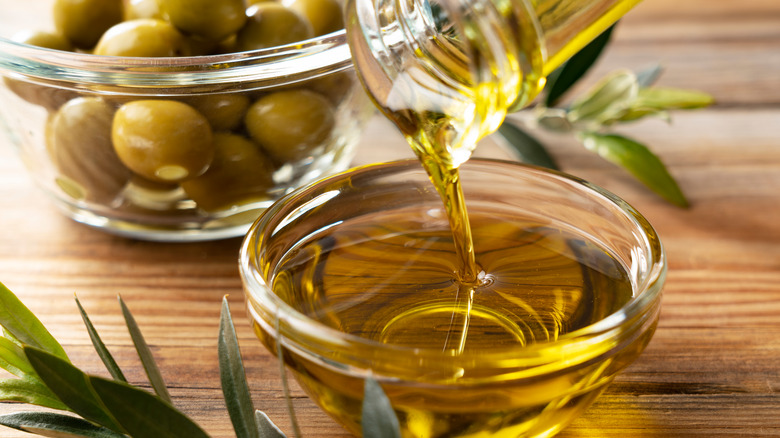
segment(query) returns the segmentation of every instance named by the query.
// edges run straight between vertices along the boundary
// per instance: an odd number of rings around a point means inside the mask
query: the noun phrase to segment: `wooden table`
[[[650,145],[665,161],[692,202],[690,210],[679,209],[659,200],[619,169],[585,151],[569,137],[543,136],[563,168],[619,194],[645,214],[658,230],[668,252],[669,272],[659,329],[644,355],[621,375],[588,412],[559,436],[566,437],[741,437],[780,436],[780,3],[776,0],[647,0],[624,20],[607,55],[599,65],[594,77],[619,67],[639,69],[660,61],[666,68],[661,85],[703,90],[716,96],[717,105],[702,111],[675,114],[671,126],[655,119],[623,128],[625,133]],[[246,320],[236,260],[240,239],[206,243],[168,244],[134,241],[105,234],[65,219],[34,186],[10,147],[0,149],[0,280],[17,293],[64,345],[77,365],[89,372],[105,374],[80,320],[72,295],[78,296],[132,383],[146,381],[122,321],[116,297],[120,293],[134,314],[158,360],[176,404],[215,437],[233,436],[221,396],[216,352],[220,299],[228,293],[256,405],[289,432],[277,364],[255,339]],[[400,137],[383,119],[376,119],[370,126],[355,163],[360,163],[412,156]],[[294,401],[306,437],[342,437],[346,434],[295,388]],[[0,404],[0,413],[28,409],[20,405]],[[2,428],[0,437],[27,437]]]

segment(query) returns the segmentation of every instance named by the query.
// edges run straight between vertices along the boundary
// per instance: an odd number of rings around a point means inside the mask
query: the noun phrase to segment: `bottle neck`
[[[546,75],[613,23],[638,0],[348,0],[347,33],[354,63],[365,87],[379,108],[399,127],[421,160],[439,160],[444,168],[456,168],[469,158],[478,140],[499,127],[509,107],[527,105],[544,87]]]

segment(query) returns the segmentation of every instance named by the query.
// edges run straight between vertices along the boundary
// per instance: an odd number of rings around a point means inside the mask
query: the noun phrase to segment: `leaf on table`
[[[545,99],[545,106],[550,107],[555,106],[564,94],[589,71],[609,43],[614,26],[613,25],[592,41],[556,70],[549,76],[546,88],[547,92]]]
[[[89,376],[89,382],[99,398],[117,421],[127,432],[131,437],[180,438],[208,438],[207,434],[195,423],[171,405],[145,390],[131,386],[126,383],[94,376]]]
[[[370,377],[365,379],[361,423],[363,438],[401,438],[400,425],[396,415],[388,398],[377,381]]]
[[[121,433],[122,428],[117,424],[97,397],[89,383],[89,377],[83,372],[70,363],[52,354],[34,347],[25,346],[24,351],[27,358],[45,385],[71,410],[86,419]]]
[[[76,437],[93,438],[126,438],[125,435],[93,424],[83,419],[67,415],[47,412],[19,412],[0,416],[0,424],[18,430],[52,438],[72,438]]]
[[[0,400],[23,403],[60,410],[68,410],[68,407],[59,400],[55,394],[39,381],[27,378],[29,379],[4,379],[0,380]]]
[[[115,380],[127,381],[121,370],[105,345],[102,341],[83,307],[76,296],[75,300],[81,315],[84,322],[93,345],[96,351],[109,372]]]
[[[676,182],[659,158],[644,145],[635,141],[619,135],[588,132],[582,134],[582,139],[586,148],[596,153],[605,159],[624,168],[649,188],[670,202],[681,207],[687,207],[689,204]]]
[[[57,340],[52,336],[36,316],[4,285],[0,282],[0,325],[17,340],[24,344],[32,346],[48,352],[69,361],[68,357],[64,350]]]
[[[601,124],[617,117],[633,104],[639,92],[638,82],[635,74],[628,70],[618,70],[608,75],[601,80],[583,96],[575,100],[569,108],[568,115],[570,122],[581,124],[590,123]]]
[[[255,411],[248,386],[235,329],[231,317],[227,298],[223,297],[219,332],[218,353],[222,390],[227,407],[237,438],[258,438],[258,426],[255,422]]]
[[[264,412],[258,410],[255,413],[255,421],[257,425],[258,434],[260,438],[286,438],[285,434],[276,426]]]
[[[519,161],[530,164],[544,167],[552,169],[558,169],[556,162],[541,143],[533,137],[517,126],[505,120],[497,131],[510,147],[512,151]]]
[[[118,298],[125,321],[136,350],[152,387],[157,395],[168,403],[172,404],[171,398],[161,374],[152,354],[136,322],[129,309],[125,304],[120,295]]]
[[[25,357],[22,347],[18,345],[14,342],[4,337],[0,337],[0,368],[1,368],[18,377],[23,378],[36,376],[34,370]]]

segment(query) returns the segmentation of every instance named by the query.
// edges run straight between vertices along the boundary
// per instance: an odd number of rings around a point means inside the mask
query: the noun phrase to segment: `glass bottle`
[[[510,107],[525,106],[544,88],[546,76],[620,18],[640,0],[349,0],[347,27],[353,60],[360,73],[365,86],[385,115],[397,124],[425,165],[425,160],[437,160],[447,167],[456,168],[469,158],[478,140],[498,128]]]

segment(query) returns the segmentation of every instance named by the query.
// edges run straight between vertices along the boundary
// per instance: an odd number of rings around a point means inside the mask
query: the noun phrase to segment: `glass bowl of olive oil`
[[[33,0],[22,3],[0,0],[0,133],[5,134],[2,143],[14,146],[39,186],[68,217],[106,231],[135,238],[168,241],[207,240],[243,236],[260,211],[292,189],[348,168],[364,124],[375,111],[354,74],[339,4],[336,0],[300,0],[259,2],[240,0]]]
[[[404,437],[486,436],[545,437],[556,434],[586,409],[620,371],[636,360],[652,338],[658,319],[666,265],[662,246],[654,229],[636,210],[615,196],[573,176],[511,162],[473,159],[460,167],[460,177],[469,217],[477,279],[465,283],[459,276],[459,262],[446,207],[417,160],[368,165],[316,182],[281,199],[263,213],[245,238],[240,255],[240,267],[249,311],[257,337],[274,355],[278,352],[301,386],[320,407],[352,433],[360,435],[364,380],[369,376],[379,382],[392,403]]]

